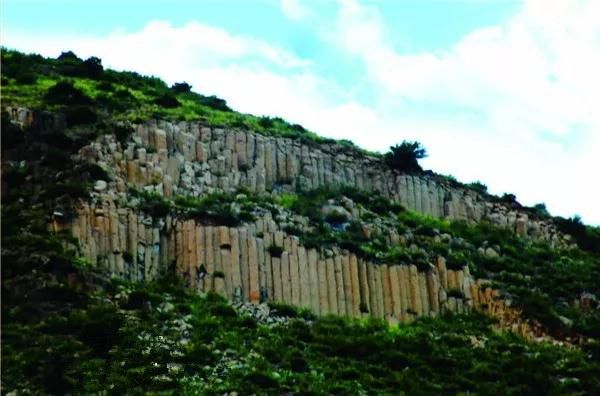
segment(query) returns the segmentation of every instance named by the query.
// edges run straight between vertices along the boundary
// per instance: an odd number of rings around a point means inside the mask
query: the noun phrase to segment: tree
[[[175,83],[171,86],[171,90],[175,93],[187,93],[191,91],[192,86],[186,82],[182,82],[180,83]]]
[[[88,77],[92,79],[99,79],[103,72],[103,67],[100,59],[96,57],[91,57],[83,62],[83,74]]]
[[[389,152],[384,155],[384,161],[386,165],[393,169],[406,172],[422,172],[422,167],[418,164],[418,160],[427,157],[426,149],[418,142],[404,141],[399,145],[391,146]]]

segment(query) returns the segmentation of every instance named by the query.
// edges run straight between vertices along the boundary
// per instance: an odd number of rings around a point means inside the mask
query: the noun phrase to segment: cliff
[[[104,134],[78,151],[77,160],[97,164],[108,172],[110,179],[97,181],[90,201],[82,203],[76,219],[66,224],[56,217],[54,227],[58,229],[68,228],[79,242],[83,255],[94,265],[122,278],[137,281],[150,281],[163,273],[173,264],[188,286],[201,292],[214,291],[234,301],[277,301],[307,308],[317,314],[335,314],[353,317],[370,316],[387,319],[391,324],[422,316],[435,316],[445,311],[460,312],[482,310],[500,318],[502,323],[529,337],[541,335],[541,330],[527,321],[491,288],[488,281],[475,279],[467,266],[456,270],[446,268],[444,256],[435,256],[427,268],[418,270],[415,264],[375,263],[342,249],[307,248],[268,212],[252,222],[235,227],[206,223],[205,219],[183,219],[173,214],[156,218],[130,205],[132,188],[170,198],[181,196],[199,196],[217,191],[234,191],[243,186],[248,192],[277,194],[335,185],[346,185],[381,194],[411,210],[434,216],[472,221],[489,220],[522,236],[547,240],[551,243],[565,243],[567,239],[548,221],[528,218],[526,213],[496,202],[490,202],[474,191],[451,186],[437,176],[403,174],[387,169],[379,159],[336,144],[321,145],[245,131],[214,128],[191,122],[150,121],[133,127],[134,132],[123,145],[114,134]],[[60,116],[36,115],[25,109],[8,109],[14,121],[25,127],[46,128],[61,127]],[[390,229],[387,242],[397,244],[400,236]],[[282,247],[275,257],[269,252],[272,246]]]

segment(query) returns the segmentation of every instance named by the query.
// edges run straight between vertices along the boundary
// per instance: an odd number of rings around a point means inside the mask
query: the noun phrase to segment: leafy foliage
[[[418,160],[426,157],[426,151],[419,142],[404,141],[399,145],[391,146],[389,152],[385,154],[383,158],[386,165],[393,169],[405,172],[422,172],[422,167],[418,164]]]
[[[17,51],[2,48],[3,104],[10,106],[26,106],[33,109],[57,111],[64,110],[64,106],[76,104],[83,105],[94,105],[95,113],[109,115],[113,120],[139,122],[154,118],[174,120],[200,121],[213,126],[250,129],[259,133],[298,139],[310,144],[325,143],[334,143],[334,140],[320,137],[297,124],[291,124],[278,117],[272,118],[236,113],[230,108],[225,100],[214,96],[205,96],[191,91],[191,87],[187,82],[176,83],[170,88],[161,80],[155,77],[143,76],[134,72],[119,72],[103,68],[100,58],[92,57],[84,61],[71,51],[63,52],[57,59],[45,58],[38,55],[23,54]],[[341,144],[349,151],[364,154],[365,152],[349,142]]]

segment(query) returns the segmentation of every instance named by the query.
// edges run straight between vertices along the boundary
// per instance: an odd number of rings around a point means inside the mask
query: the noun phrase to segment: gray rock
[[[94,186],[94,190],[98,192],[101,192],[106,190],[108,186],[107,182],[103,180],[97,180]]]

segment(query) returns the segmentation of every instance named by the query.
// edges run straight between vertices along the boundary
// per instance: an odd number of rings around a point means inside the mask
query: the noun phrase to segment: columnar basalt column
[[[320,289],[319,277],[318,268],[318,255],[316,249],[311,249],[307,251],[308,261],[308,268],[310,287],[310,305],[311,309],[315,314],[319,314],[321,312],[320,307],[319,289]]]
[[[409,279],[408,277],[410,288],[410,297],[412,309],[415,313],[418,316],[422,315],[421,295],[420,290],[419,284],[417,267],[411,264],[409,267]]]
[[[249,276],[249,302],[256,304],[260,302],[259,276],[258,259],[256,240],[254,237],[250,237],[247,239],[248,243],[248,254]]]
[[[300,282],[300,305],[305,308],[309,308],[311,306],[310,285],[310,279],[307,255],[306,249],[302,246],[298,246],[298,267]]]
[[[439,300],[439,293],[440,283],[439,274],[437,268],[432,268],[426,275],[430,312],[432,316],[436,316],[440,313]]]
[[[337,290],[335,273],[334,262],[333,258],[328,258],[325,260],[326,268],[327,285],[328,293],[329,309],[332,314],[339,314],[338,306],[337,301]]]
[[[264,240],[263,238],[256,238],[256,246],[257,256],[259,271],[259,284],[260,302],[266,301],[270,298],[271,294],[269,292],[268,282],[271,277],[267,275],[268,271],[270,274],[270,265],[268,268],[267,264]]]
[[[281,271],[282,287],[283,301],[288,304],[292,304],[291,285],[290,273],[289,256],[289,251],[284,251],[281,255]]]
[[[342,267],[342,257],[337,254],[334,258],[334,271],[336,287],[337,305],[339,315],[346,315],[346,302],[343,276]]]
[[[274,294],[274,300],[280,302],[284,302],[283,293],[283,284],[281,266],[282,268],[281,261],[281,257],[272,257],[273,282]]]
[[[242,286],[243,280],[243,276],[240,263],[240,240],[239,229],[235,228],[230,228],[230,235],[231,255],[230,253],[232,274],[231,276],[232,282],[232,289],[233,297],[234,301],[241,301],[243,298],[243,290]]]
[[[300,278],[298,258],[298,241],[297,237],[290,237],[289,240],[290,255],[289,257],[291,289],[291,303],[295,305],[300,305]]]
[[[422,309],[422,316],[429,316],[429,309],[430,311],[429,302],[429,296],[427,288],[426,276],[424,272],[419,272],[418,275],[420,294],[421,303]]]
[[[383,314],[385,319],[393,317],[393,308],[392,295],[390,281],[390,270],[388,265],[381,265],[380,268],[383,297],[384,314]]]
[[[402,304],[400,290],[399,267],[398,265],[393,265],[388,268],[389,275],[390,291],[392,307],[392,314],[395,319],[399,321],[402,320]]]
[[[358,260],[356,255],[352,254],[349,258],[350,274],[351,285],[352,291],[352,316],[357,317],[361,316],[360,307],[361,297],[359,275],[359,271]]]
[[[325,260],[321,259],[317,262],[319,285],[319,305],[321,314],[326,314],[331,313],[329,302],[328,289],[327,272],[327,268]]]
[[[345,312],[346,316],[353,316],[353,294],[351,277],[350,256],[346,254],[341,257],[342,280],[344,292],[344,305],[346,310]]]

